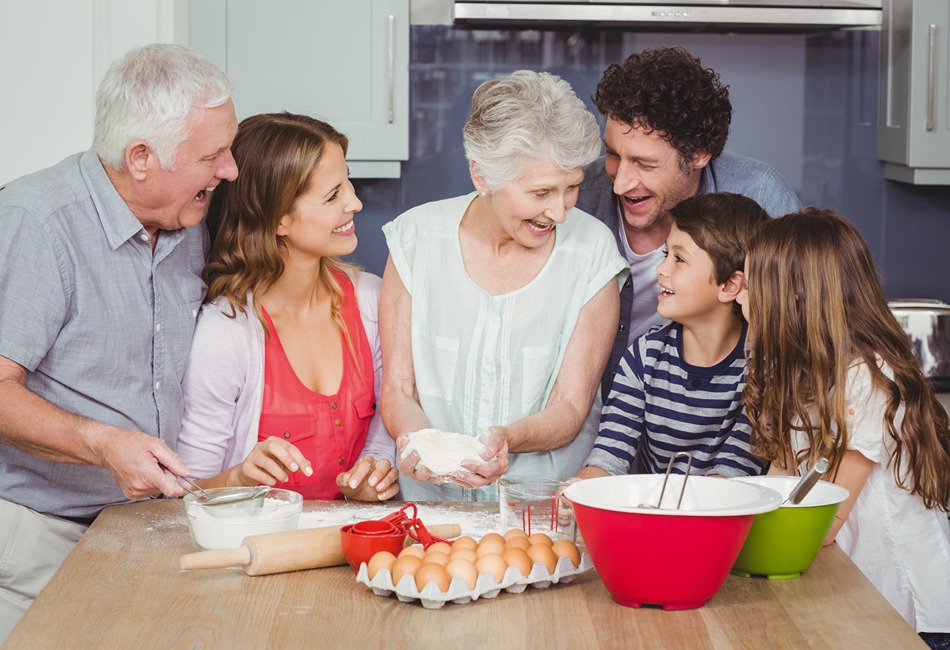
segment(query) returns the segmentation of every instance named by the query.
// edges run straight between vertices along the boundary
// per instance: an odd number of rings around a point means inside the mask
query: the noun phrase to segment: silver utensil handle
[[[829,463],[826,459],[822,458],[817,461],[795,487],[789,495],[787,501],[792,504],[798,504],[819,480],[828,469]]]

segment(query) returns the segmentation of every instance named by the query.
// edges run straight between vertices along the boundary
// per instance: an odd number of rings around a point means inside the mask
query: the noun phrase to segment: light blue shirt
[[[475,436],[493,425],[506,425],[543,409],[553,387],[581,309],[603,287],[627,268],[608,229],[594,218],[575,209],[568,212],[565,222],[557,226],[554,246],[545,267],[527,285],[513,292],[492,296],[474,282],[464,268],[458,234],[461,219],[476,193],[426,204],[410,210],[383,227],[394,266],[412,298],[411,317],[411,341],[416,387],[423,410],[433,428]],[[511,454],[509,476],[537,476],[564,480],[580,469],[593,443],[593,428],[562,448],[544,452]],[[495,486],[467,491],[452,485],[438,486],[400,477],[404,498],[415,500],[495,500]]]
[[[73,155],[55,166],[12,182],[0,190],[0,285],[4,297],[0,308],[0,354],[27,368],[26,387],[54,405],[77,415],[157,436],[174,449],[180,428],[182,407],[181,383],[204,286],[200,276],[209,240],[204,225],[179,231],[160,231],[153,254],[151,238],[116,191],[94,151]],[[106,505],[128,501],[105,468],[44,461],[0,442],[0,494],[6,499],[44,513],[74,517],[94,516]]]

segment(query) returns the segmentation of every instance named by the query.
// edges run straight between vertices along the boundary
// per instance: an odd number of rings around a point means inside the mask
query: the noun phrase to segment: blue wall
[[[387,253],[380,227],[406,209],[427,201],[457,195],[472,190],[461,142],[461,131],[472,92],[483,80],[522,68],[546,70],[564,77],[597,114],[589,100],[606,65],[645,47],[680,45],[695,53],[730,86],[734,115],[728,148],[772,163],[784,174],[805,203],[835,208],[856,223],[867,239],[889,298],[930,297],[950,301],[950,187],[911,186],[886,180],[875,150],[879,33],[872,31],[836,32],[822,35],[634,34],[612,31],[575,32],[462,30],[447,26],[412,26],[410,81],[410,160],[403,164],[400,180],[362,180],[355,183],[365,208],[356,220],[360,244],[352,259],[377,274],[383,271]]]

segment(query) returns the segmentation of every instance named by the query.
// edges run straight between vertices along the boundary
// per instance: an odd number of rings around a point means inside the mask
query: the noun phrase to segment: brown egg
[[[398,557],[400,558],[408,556],[414,556],[422,560],[425,556],[425,552],[421,545],[413,545],[405,547],[399,554]]]
[[[506,549],[516,548],[526,551],[531,545],[531,544],[527,537],[522,537],[514,536],[506,541]]]
[[[446,566],[450,562],[450,557],[448,554],[440,552],[427,552],[424,559],[424,563],[434,563],[438,564],[442,566]]]
[[[503,580],[507,566],[502,556],[499,554],[490,553],[479,557],[475,564],[475,568],[479,575],[483,573],[487,573],[491,575],[497,583]]]
[[[549,573],[554,573],[557,561],[557,557],[549,545],[541,543],[539,544],[533,544],[527,551],[528,556],[530,557],[533,563],[543,563]]]
[[[507,566],[512,566],[517,568],[521,575],[527,577],[531,570],[533,562],[525,550],[518,548],[509,548],[504,552],[502,556]]]
[[[474,563],[461,558],[455,559],[453,558],[446,567],[446,569],[452,578],[461,578],[469,590],[474,589],[476,584],[478,572],[475,568]]]
[[[496,554],[500,555],[505,549],[505,541],[500,535],[492,534],[495,536],[491,537],[487,536],[480,541],[476,553],[479,558],[487,554]]]
[[[542,543],[549,547],[553,546],[553,541],[547,534],[543,533],[536,533],[529,536],[528,538],[532,545]]]
[[[524,530],[520,529],[509,529],[504,535],[504,539],[509,542],[511,539],[516,537],[527,538],[528,534]]]
[[[462,549],[454,550],[450,556],[450,560],[462,559],[472,564],[474,564],[478,557],[475,550],[465,548],[467,549]]]
[[[416,571],[423,563],[419,557],[408,555],[410,556],[401,557],[397,559],[392,568],[392,580],[394,585],[398,585],[402,578],[407,575],[413,577]]]
[[[432,544],[425,548],[426,554],[436,552],[445,554],[450,555],[452,551],[452,546],[444,542],[437,542]]]
[[[491,532],[483,536],[479,541],[479,546],[487,542],[491,542],[494,543],[494,541],[500,542],[503,544],[505,542],[505,538],[501,535],[495,532]]]
[[[478,542],[471,537],[467,536],[461,536],[454,540],[451,545],[453,551],[466,549],[474,551],[478,546]]]
[[[428,585],[433,582],[436,583],[440,592],[447,592],[451,581],[451,577],[445,567],[435,563],[425,562],[415,571],[415,581],[417,589],[421,592]]]
[[[381,551],[374,554],[371,558],[367,566],[369,579],[373,580],[379,571],[384,569],[391,571],[393,566],[397,559],[393,554],[387,551]]]
[[[575,544],[569,540],[565,539],[555,541],[552,547],[552,551],[560,558],[563,557],[568,557],[575,568],[579,567],[581,560],[581,553]]]

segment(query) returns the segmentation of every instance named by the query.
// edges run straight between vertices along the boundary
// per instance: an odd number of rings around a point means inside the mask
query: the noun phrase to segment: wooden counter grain
[[[356,581],[348,566],[250,578],[237,568],[187,572],[178,569],[179,555],[193,551],[179,501],[158,500],[106,509],[82,539],[4,644],[4,649],[69,648],[400,648],[449,650],[507,648],[795,648],[926,648],[919,638],[836,545],[823,549],[809,572],[798,580],[774,581],[730,576],[720,592],[701,609],[669,612],[654,608],[632,609],[615,604],[594,571],[584,574],[571,584],[539,589],[430,610],[376,595]],[[322,502],[307,502],[306,510],[340,507]]]

